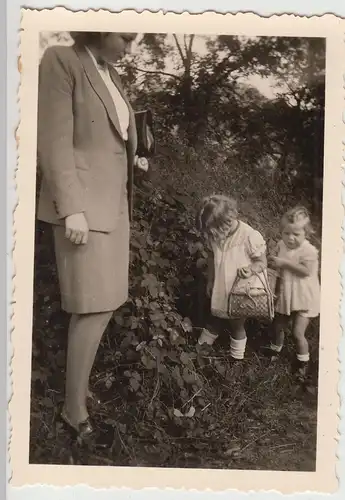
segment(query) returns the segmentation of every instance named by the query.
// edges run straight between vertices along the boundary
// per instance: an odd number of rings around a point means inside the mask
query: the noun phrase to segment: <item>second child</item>
[[[281,239],[278,244],[277,255],[269,259],[269,265],[278,270],[280,275],[280,283],[276,306],[276,312],[273,324],[273,340],[268,349],[271,354],[276,355],[282,350],[284,339],[284,331],[292,319],[292,332],[296,345],[297,369],[301,376],[306,376],[309,359],[309,347],[306,338],[306,331],[311,319],[319,315],[320,301],[320,286],[318,274],[319,270],[318,250],[307,239],[313,232],[308,211],[303,207],[296,207],[286,212],[281,221]]]

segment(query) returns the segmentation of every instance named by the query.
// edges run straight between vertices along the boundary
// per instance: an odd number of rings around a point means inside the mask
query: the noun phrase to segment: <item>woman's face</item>
[[[102,37],[102,42],[101,47],[99,51],[100,56],[107,62],[114,63],[123,58],[127,54],[131,52],[132,43],[136,37],[136,33],[105,33]]]

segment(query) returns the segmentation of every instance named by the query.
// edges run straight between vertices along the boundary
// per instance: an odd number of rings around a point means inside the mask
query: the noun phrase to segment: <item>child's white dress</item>
[[[266,251],[266,244],[262,235],[247,224],[239,220],[238,226],[234,233],[230,235],[224,243],[223,248],[219,248],[215,243],[212,243],[212,249],[214,257],[214,284],[212,292],[211,305],[211,311],[214,316],[228,318],[228,298],[235,281],[239,269],[248,266],[252,264],[252,259],[264,255]],[[263,286],[259,278],[256,278],[257,283],[252,284],[261,289]]]
[[[278,257],[290,260],[295,263],[309,263],[311,270],[310,276],[305,277],[301,277],[286,269],[282,269],[280,273],[281,280],[276,307],[276,312],[285,315],[289,315],[293,312],[298,312],[305,317],[318,317],[320,310],[320,284],[318,274],[319,270],[318,259],[318,251],[308,240],[304,240],[300,247],[296,249],[288,249],[282,240],[278,244]]]

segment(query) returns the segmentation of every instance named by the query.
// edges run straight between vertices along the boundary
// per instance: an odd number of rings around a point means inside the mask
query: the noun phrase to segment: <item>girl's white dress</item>
[[[280,287],[276,307],[276,312],[286,315],[289,315],[294,312],[298,312],[305,317],[318,317],[320,310],[320,285],[318,273],[319,273],[318,250],[307,240],[306,240],[296,249],[288,249],[282,240],[278,244],[278,257],[290,260],[295,263],[304,263],[308,262],[311,270],[310,276],[305,277],[301,277],[286,269],[282,269],[280,273]]]
[[[214,283],[211,300],[211,311],[213,315],[224,318],[228,318],[228,298],[235,281],[239,269],[251,265],[253,258],[262,256],[266,251],[266,244],[262,235],[247,224],[239,220],[238,226],[234,233],[230,235],[224,243],[222,249],[214,243],[211,244],[214,257]],[[261,289],[263,286],[259,278],[256,278],[257,282],[253,283],[254,286]]]

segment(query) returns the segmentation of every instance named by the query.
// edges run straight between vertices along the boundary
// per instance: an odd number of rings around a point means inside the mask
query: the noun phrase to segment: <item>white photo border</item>
[[[285,493],[312,491],[332,493],[338,488],[338,481],[335,474],[338,433],[339,396],[338,391],[339,372],[338,351],[340,336],[339,310],[341,291],[339,271],[342,253],[341,230],[343,214],[341,202],[342,123],[339,103],[344,99],[343,72],[339,61],[344,60],[345,46],[343,34],[345,24],[333,15],[309,18],[287,15],[265,18],[252,14],[224,14],[207,13],[198,15],[125,11],[114,14],[104,10],[81,12],[72,12],[63,8],[50,10],[23,10],[20,53],[21,83],[19,91],[20,121],[18,132],[18,171],[16,176],[18,203],[14,216],[15,246],[13,257],[15,272],[14,278],[12,343],[14,352],[12,363],[13,396],[9,407],[12,421],[12,435],[10,447],[13,486],[39,483],[60,486],[86,484],[96,487],[125,487],[135,489],[147,487],[207,490],[218,491],[233,489],[244,491],[276,490]],[[28,461],[29,435],[33,277],[36,148],[36,117],[38,62],[38,36],[40,31],[75,31],[79,29],[90,31],[110,31],[161,32],[217,34],[223,33],[249,35],[321,36],[327,38],[326,79],[325,154],[322,260],[322,297],[320,327],[320,343],[318,429],[318,454],[316,472],[237,471],[146,468],[129,468],[94,467],[90,482],[90,467],[29,465]],[[31,49],[32,45],[37,47],[37,52]]]

